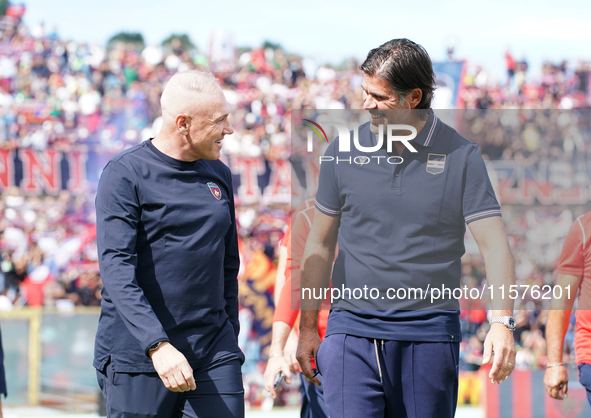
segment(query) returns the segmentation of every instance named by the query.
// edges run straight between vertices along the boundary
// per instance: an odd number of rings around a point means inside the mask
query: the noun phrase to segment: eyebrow
[[[225,113],[227,114],[222,115],[219,117],[215,119],[214,118],[214,122],[218,122],[228,117],[229,115],[229,113]]]
[[[385,96],[373,93],[368,91],[365,85],[362,84],[361,86],[364,91],[368,94],[372,96],[377,99],[383,100],[388,99],[388,96]]]

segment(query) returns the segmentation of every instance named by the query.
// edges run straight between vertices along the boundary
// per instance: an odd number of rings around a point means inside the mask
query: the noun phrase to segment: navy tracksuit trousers
[[[435,343],[375,340],[343,334],[333,334],[326,337],[318,350],[316,366],[322,375],[322,383],[324,387],[324,398],[330,418],[386,418],[451,418],[455,415],[458,388],[459,343]]]
[[[241,370],[241,361],[237,358],[219,361],[215,361],[206,367],[194,371],[196,390],[185,392],[172,392],[165,387],[157,373],[129,373],[113,371],[112,364],[108,364],[104,371],[97,371],[98,381],[107,403],[107,418],[140,418],[144,417],[171,418],[183,417],[196,418],[244,418],[244,393]]]

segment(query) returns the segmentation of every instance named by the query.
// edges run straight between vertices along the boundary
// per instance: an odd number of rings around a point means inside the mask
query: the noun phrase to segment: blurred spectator
[[[100,293],[102,288],[99,277],[96,273],[88,271],[83,271],[77,281],[76,288],[76,292],[79,298],[81,306],[100,306],[101,297]]]

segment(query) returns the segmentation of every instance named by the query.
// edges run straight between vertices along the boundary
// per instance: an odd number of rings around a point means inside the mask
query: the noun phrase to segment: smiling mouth
[[[376,121],[384,118],[385,116],[385,114],[381,112],[377,113],[374,113],[370,112],[371,119],[374,121]]]

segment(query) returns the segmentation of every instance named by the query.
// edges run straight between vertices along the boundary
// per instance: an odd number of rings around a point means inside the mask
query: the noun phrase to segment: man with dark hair
[[[435,88],[435,77],[430,59],[425,49],[421,46],[407,39],[394,39],[370,51],[366,59],[360,66],[365,75],[372,78],[376,77],[388,83],[390,90],[395,94],[400,106],[404,106],[406,97],[416,88],[421,89],[421,98],[414,108],[418,110],[429,110]],[[429,115],[428,111],[417,112],[425,121]]]
[[[457,404],[459,345],[461,338],[458,301],[449,296],[429,303],[429,289],[445,287],[452,290],[460,287],[461,257],[465,251],[463,240],[467,223],[486,262],[487,280],[495,286],[514,284],[514,263],[500,216],[501,212],[477,145],[468,141],[438,119],[430,108],[434,87],[434,76],[429,56],[421,46],[406,39],[396,39],[372,50],[360,68],[364,71],[363,87],[364,107],[370,114],[370,122],[359,127],[359,145],[376,152],[358,151],[367,160],[392,157],[399,158],[399,164],[334,164],[351,154],[339,150],[338,139],[329,144],[321,167],[314,220],[302,261],[302,289],[314,289],[309,294],[328,288],[332,270],[332,290],[343,290],[333,302],[324,341],[320,344],[317,329],[320,300],[303,297],[298,357],[303,372],[313,383],[321,384],[310,364],[314,358],[324,386],[324,396],[330,416],[378,418],[392,416],[452,418]],[[500,383],[510,376],[515,364],[513,300],[493,300],[493,322],[486,339],[483,363],[493,362],[489,375],[492,383]],[[405,124],[417,134],[410,143],[395,142],[390,150],[379,145],[389,124]],[[416,295],[394,300],[389,296],[392,290],[408,290],[412,287]],[[371,296],[355,297],[365,288]],[[337,239],[339,252],[332,267]]]
[[[238,281],[239,259],[231,172],[219,159],[224,136],[232,133],[227,102],[217,81],[211,74],[188,70],[173,76],[165,87],[161,99],[163,126],[157,136],[117,155],[105,167],[100,179],[96,197],[98,254],[103,286],[103,299],[96,339],[94,365],[99,383],[105,397],[108,417],[161,417],[238,418],[244,416],[244,393],[240,368],[244,357],[238,346]]]

